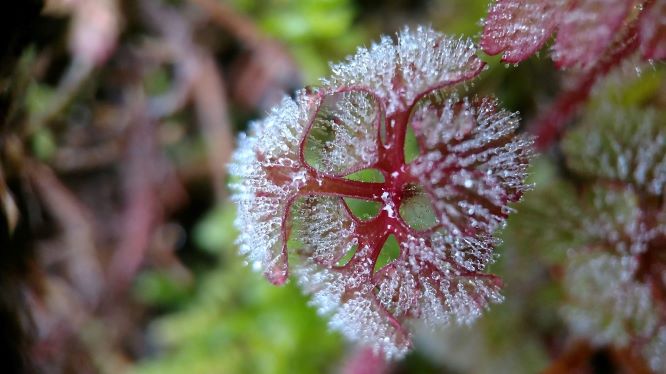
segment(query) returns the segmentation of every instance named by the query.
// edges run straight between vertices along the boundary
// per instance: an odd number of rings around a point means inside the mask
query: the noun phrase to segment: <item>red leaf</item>
[[[613,40],[631,9],[632,1],[602,0],[582,0],[577,2],[574,8],[564,14],[559,29],[556,42],[553,48],[553,58],[559,68],[571,67],[588,68],[600,59],[603,53]]]
[[[240,137],[231,170],[239,182],[232,185],[232,198],[238,205],[239,250],[276,285],[284,282],[292,265],[299,284],[321,313],[330,316],[329,326],[351,339],[370,346],[390,359],[403,357],[411,347],[412,321],[421,318],[434,327],[454,322],[467,324],[478,318],[490,304],[501,301],[499,280],[484,272],[497,243],[492,234],[512,210],[506,204],[517,201],[524,190],[531,138],[516,133],[519,121],[515,115],[500,109],[493,99],[461,100],[453,90],[439,90],[472,80],[484,66],[476,55],[476,48],[469,40],[448,38],[426,27],[413,31],[406,29],[398,35],[397,42],[385,36],[369,49],[361,49],[344,63],[332,65],[332,74],[320,88],[298,93],[296,99],[285,98],[264,120],[253,125],[250,135]],[[355,215],[345,198],[358,199],[381,207],[374,217],[367,220]],[[421,154],[411,162],[405,159],[405,143],[408,127],[414,128]],[[381,173],[383,181],[363,182],[345,178],[349,174],[368,167]],[[399,255],[387,266],[378,261],[391,235],[399,246]],[[413,214],[433,215],[424,228],[402,216],[411,209]],[[412,201],[418,195],[422,197],[423,207]]]
[[[640,28],[639,30],[641,54],[645,59],[662,60],[666,59],[666,1],[657,1],[643,13],[640,22]]]
[[[534,0],[523,1],[517,0],[498,0],[491,8],[485,22],[483,35],[481,41],[481,46],[486,53],[493,55],[503,52],[502,62],[516,63],[526,59],[542,47],[557,26],[563,14],[566,4],[566,0],[556,0],[552,1]]]

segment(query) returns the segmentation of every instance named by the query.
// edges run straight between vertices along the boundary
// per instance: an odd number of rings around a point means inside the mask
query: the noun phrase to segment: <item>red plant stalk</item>
[[[559,139],[567,123],[586,102],[595,83],[637,50],[639,46],[637,22],[633,22],[625,31],[623,37],[610,48],[606,57],[602,59],[588,71],[583,72],[572,87],[560,93],[554,103],[537,117],[531,125],[532,132],[536,135],[536,148],[540,151],[546,150]]]

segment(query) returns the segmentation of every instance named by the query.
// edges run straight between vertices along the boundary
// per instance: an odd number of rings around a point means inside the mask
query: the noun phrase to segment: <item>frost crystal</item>
[[[512,210],[507,204],[519,200],[526,188],[524,181],[532,140],[516,133],[518,117],[499,108],[492,98],[468,99],[457,96],[467,82],[479,74],[484,65],[476,56],[476,47],[468,40],[448,38],[426,27],[399,32],[396,42],[386,36],[368,49],[360,49],[343,63],[332,65],[332,76],[322,80],[322,87],[297,93],[296,99],[285,98],[265,119],[252,125],[249,135],[241,137],[231,165],[233,198],[238,206],[239,247],[276,285],[286,281],[288,268],[292,268],[299,284],[322,314],[328,316],[330,327],[357,341],[382,351],[389,359],[403,356],[411,345],[411,321],[421,320],[434,328],[451,323],[468,324],[480,316],[490,303],[501,302],[501,280],[483,271],[493,259],[494,233]],[[376,204],[380,207],[373,218],[363,219],[352,213],[346,197]],[[398,242],[399,256],[383,268],[378,260],[390,235]],[[413,128],[420,154],[413,160],[405,159],[405,141],[408,127]],[[381,174],[382,181],[360,181],[348,176],[363,169],[373,169]]]
[[[666,3],[662,1],[645,1],[619,0],[497,0],[490,8],[484,24],[481,46],[488,53],[492,55],[502,53],[502,62],[515,63],[525,60],[541,48],[557,29],[557,35],[553,48],[552,58],[560,68],[574,67],[586,69],[594,65],[602,58],[605,50],[623,34],[631,29],[630,24],[636,17],[634,10],[641,13],[638,17],[640,48],[645,59],[666,59],[666,26],[664,22],[666,11]]]

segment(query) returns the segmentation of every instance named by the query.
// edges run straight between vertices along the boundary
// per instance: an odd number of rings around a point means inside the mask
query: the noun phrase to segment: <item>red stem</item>
[[[545,113],[538,117],[531,127],[537,136],[536,145],[537,150],[542,151],[548,148],[559,139],[568,121],[586,101],[594,84],[607,73],[635,51],[639,47],[637,22],[633,21],[626,29],[624,36],[612,46],[610,51],[606,58],[601,59],[597,65],[580,78],[576,84],[570,89],[560,93],[557,99]]]
[[[346,179],[345,178],[319,174],[308,179],[307,185],[300,189],[300,194],[306,194],[329,195],[355,198],[373,201],[382,201],[381,196],[386,187],[386,183],[368,182],[363,182]]]

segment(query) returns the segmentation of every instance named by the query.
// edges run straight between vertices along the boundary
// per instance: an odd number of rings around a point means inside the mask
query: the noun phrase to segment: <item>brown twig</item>
[[[231,66],[229,86],[230,97],[238,103],[246,107],[264,111],[276,104],[285,95],[285,90],[294,86],[300,86],[301,76],[295,62],[284,46],[263,34],[252,21],[235,11],[229,6],[221,2],[213,0],[189,0],[205,11],[208,17],[242,44],[246,50]]]
[[[241,41],[246,45],[252,48],[256,47],[266,40],[264,36],[252,21],[237,12],[231,7],[223,2],[212,0],[188,0],[192,3],[195,4],[207,13],[217,24],[228,32],[235,38]]]
[[[109,272],[109,287],[117,293],[125,290],[138,270],[148,249],[156,225],[162,216],[163,210],[159,201],[156,177],[157,169],[161,163],[157,161],[157,148],[155,124],[144,116],[140,111],[128,132],[128,142],[125,149],[124,168],[121,172],[124,177],[124,194],[125,206],[122,216],[122,235],[110,263]]]
[[[103,285],[101,268],[96,254],[95,231],[93,224],[92,215],[73,193],[60,181],[50,168],[35,162],[28,162],[25,169],[30,181],[35,187],[50,214],[55,218],[64,234],[64,252],[59,254],[60,261],[66,266],[67,272],[74,286],[83,296],[89,306],[94,307],[100,296]]]
[[[151,115],[157,115],[162,116],[178,109],[191,99],[195,107],[199,126],[206,143],[208,154],[208,161],[216,198],[218,202],[223,201],[226,193],[225,181],[227,164],[233,147],[232,141],[233,137],[227,106],[227,99],[222,76],[212,56],[204,50],[195,44],[190,26],[183,17],[148,1],[146,6],[150,8],[152,17],[156,14],[162,14],[161,20],[168,19],[169,27],[165,27],[163,22],[155,23],[155,27],[163,34],[173,53],[172,57],[176,65],[177,79],[171,90],[166,94],[151,101]]]
[[[200,62],[200,67],[194,87],[193,93],[195,106],[200,127],[205,140],[208,152],[208,161],[212,176],[215,195],[218,203],[223,201],[226,194],[226,171],[233,147],[232,141],[233,137],[227,106],[227,100],[222,79],[212,58],[205,56]]]

